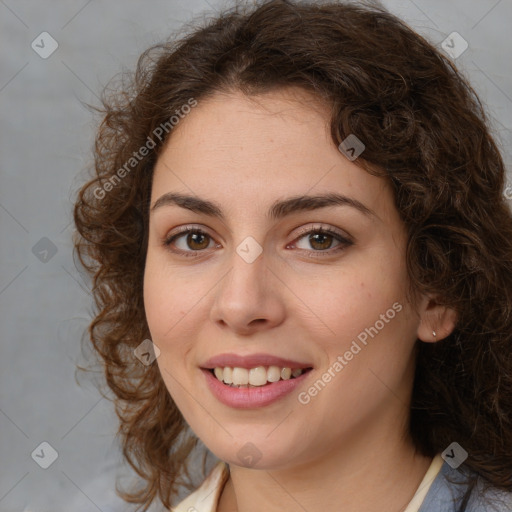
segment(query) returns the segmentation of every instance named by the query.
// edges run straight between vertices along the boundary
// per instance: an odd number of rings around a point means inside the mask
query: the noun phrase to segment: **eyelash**
[[[319,227],[317,228],[307,228],[301,231],[298,236],[294,241],[295,242],[310,234],[321,234],[333,236],[340,244],[332,249],[322,250],[312,250],[310,251],[313,257],[325,257],[344,249],[353,244],[353,242],[339,233],[329,228]],[[171,249],[171,244],[179,238],[190,233],[193,233],[205,235],[213,240],[213,238],[206,232],[199,228],[192,228],[188,226],[185,226],[176,233],[165,239],[163,243],[171,252],[182,255],[186,257],[200,257],[204,250],[188,251],[184,251],[180,249]],[[302,251],[307,249],[298,249]]]

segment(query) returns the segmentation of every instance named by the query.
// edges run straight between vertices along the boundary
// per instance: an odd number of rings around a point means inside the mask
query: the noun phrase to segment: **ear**
[[[452,332],[456,325],[457,321],[457,315],[456,311],[446,306],[437,303],[434,296],[424,296],[420,302],[418,311],[420,318],[420,323],[417,330],[417,336],[421,341],[428,342],[434,342],[439,341],[447,337]]]

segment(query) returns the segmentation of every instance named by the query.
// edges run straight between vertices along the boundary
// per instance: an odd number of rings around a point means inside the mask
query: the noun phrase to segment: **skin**
[[[217,95],[202,101],[174,129],[156,164],[150,206],[168,191],[194,195],[217,203],[226,217],[222,220],[169,203],[151,211],[144,288],[145,309],[152,339],[162,352],[156,361],[167,388],[192,430],[219,459],[229,463],[231,474],[219,501],[219,512],[294,511],[302,508],[310,512],[342,508],[346,512],[374,512],[403,510],[413,496],[432,459],[417,454],[406,430],[414,371],[416,338],[431,343],[448,335],[455,325],[455,313],[437,304],[434,297],[420,296],[414,305],[406,299],[405,230],[394,204],[391,188],[385,179],[370,175],[344,156],[330,139],[327,108],[299,89],[290,88],[249,98],[238,92]],[[299,390],[264,408],[240,410],[223,405],[210,393],[199,365],[219,353],[253,354],[262,352],[307,363],[314,367]],[[403,307],[306,406],[298,402],[297,393],[308,389],[348,349],[356,336],[375,323],[396,301]],[[313,195],[335,192],[357,200],[375,213],[369,216],[348,205],[292,213],[282,219],[272,220],[266,214],[272,202],[298,195]],[[250,235],[264,251],[250,264],[237,254],[236,247]],[[164,242],[180,225],[205,230],[207,238],[192,240],[184,234],[169,247]],[[321,227],[334,229],[353,243],[347,245],[328,235],[323,239],[299,232],[300,228]],[[249,441],[262,455],[255,466],[244,465],[236,454]],[[170,249],[199,253],[189,258]]]

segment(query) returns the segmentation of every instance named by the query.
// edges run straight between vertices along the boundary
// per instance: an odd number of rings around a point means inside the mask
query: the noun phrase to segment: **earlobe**
[[[421,304],[419,313],[420,315],[420,323],[418,326],[417,337],[424,342],[436,342],[442,340],[452,333],[457,323],[457,312],[447,306],[438,304],[434,298],[429,297],[425,297]]]

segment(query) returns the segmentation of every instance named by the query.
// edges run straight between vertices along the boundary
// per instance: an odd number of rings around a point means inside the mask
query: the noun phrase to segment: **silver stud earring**
[[[436,338],[436,332],[434,331],[432,331],[433,337]]]

